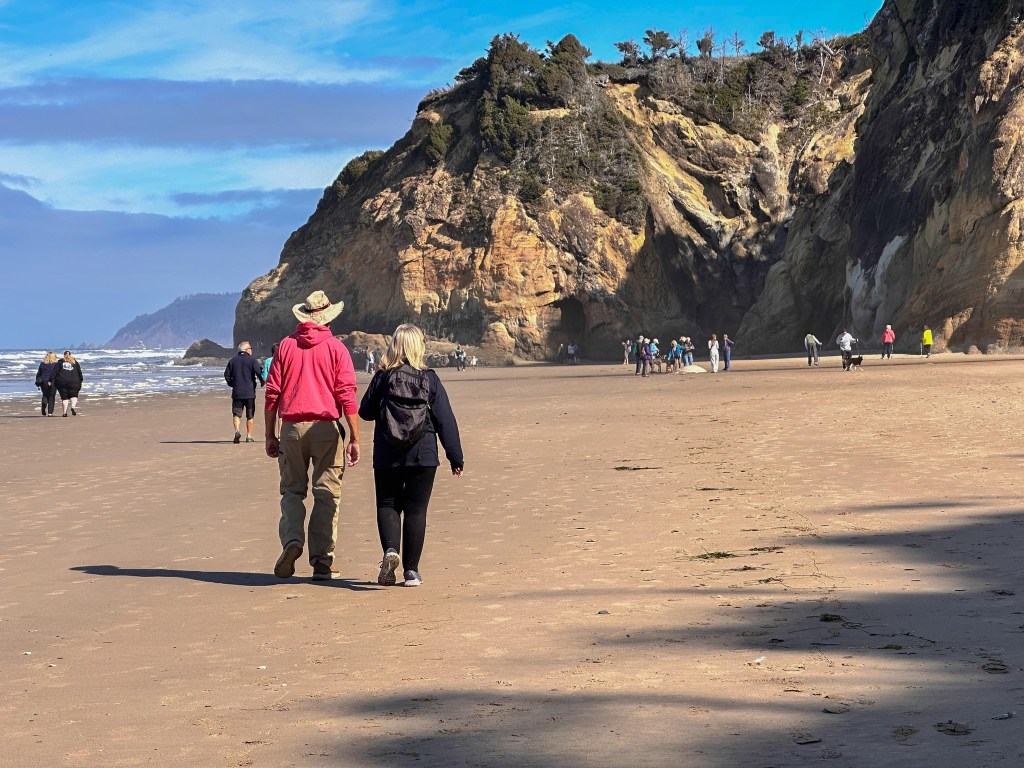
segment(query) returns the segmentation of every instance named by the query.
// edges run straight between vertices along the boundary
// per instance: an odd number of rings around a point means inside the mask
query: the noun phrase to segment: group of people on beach
[[[71,416],[76,416],[78,412],[78,402],[83,380],[81,365],[67,349],[59,359],[51,350],[46,352],[39,366],[35,379],[35,386],[40,389],[41,397],[40,414],[45,417],[53,417],[56,397],[60,394],[62,409],[62,416],[67,417],[70,409]]]
[[[344,302],[332,303],[323,291],[315,291],[292,309],[298,323],[295,332],[277,343],[263,368],[252,357],[251,344],[243,341],[224,374],[232,388],[232,411],[235,427],[234,443],[240,443],[240,419],[243,412],[247,418],[247,442],[253,442],[251,435],[257,382],[265,385],[265,453],[278,461],[281,493],[279,535],[282,550],[272,570],[282,580],[294,576],[296,563],[307,549],[314,582],[340,577],[334,562],[343,475],[347,467],[355,467],[361,459],[359,419],[374,422],[373,463],[377,524],[382,553],[377,582],[385,587],[399,583],[395,572],[402,566],[404,586],[418,586],[424,581],[419,567],[425,539],[427,510],[439,462],[438,439],[443,447],[453,476],[459,477],[465,469],[458,425],[446,391],[437,374],[426,365],[425,334],[411,323],[397,326],[386,351],[374,360],[373,377],[360,403],[356,403],[356,374],[350,352],[328,327],[343,310]],[[311,485],[313,499],[307,522],[306,497]]]
[[[631,354],[635,363],[635,375],[642,377],[649,377],[657,367],[657,372],[677,373],[685,373],[687,368],[694,365],[694,355],[696,348],[691,337],[681,335],[678,340],[672,340],[666,349],[662,349],[657,338],[652,339],[640,334],[635,341],[623,340],[623,366],[629,366]],[[735,342],[723,333],[721,341],[713,332],[707,342],[708,353],[713,374],[717,373],[721,363],[725,371],[731,370],[731,355]]]
[[[842,360],[843,370],[848,371],[855,366],[859,367],[863,356],[853,356],[854,346],[860,342],[845,328],[836,339],[836,343],[840,351]],[[808,366],[819,364],[822,344],[813,333],[808,333],[803,340],[808,360]],[[881,346],[882,350],[880,359],[891,359],[896,336],[891,324],[887,324],[881,335]],[[921,338],[920,355],[926,357],[930,357],[933,344],[933,333],[928,325],[924,325]]]

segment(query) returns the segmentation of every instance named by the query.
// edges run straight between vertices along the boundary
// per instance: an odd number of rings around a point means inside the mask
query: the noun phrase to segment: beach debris
[[[902,650],[903,646],[899,644],[891,643],[880,647],[880,649],[885,650]]]
[[[1016,713],[1011,711],[1011,712],[1002,713],[991,718],[993,720],[1000,721],[1012,719]]]
[[[696,558],[694,559],[709,560],[730,558],[737,557],[734,554],[722,551],[713,551],[709,552],[707,551],[702,554],[694,556]]]
[[[967,735],[971,733],[973,729],[968,724],[949,720],[944,722],[936,723],[934,727],[939,731],[948,735]]]
[[[608,615],[611,613],[607,610],[603,609],[597,612],[597,615]]]
[[[893,738],[899,741],[905,741],[918,732],[918,729],[905,725],[900,725],[893,728],[892,733]]]
[[[1009,668],[1007,664],[999,660],[993,660],[983,665],[981,669],[991,674],[1005,674],[1009,672]]]
[[[748,664],[751,665],[758,665],[762,664],[767,660],[765,656],[760,656]]]
[[[803,733],[796,733],[793,738],[794,742],[799,745],[803,745],[821,743],[822,739],[812,735]]]
[[[783,547],[779,546],[767,546],[763,547],[753,547],[748,550],[754,552],[779,552],[783,551]]]
[[[1014,596],[1016,593],[1012,590],[1000,589],[998,590],[992,590],[991,593],[996,596]]]
[[[636,466],[632,466],[624,465],[622,466],[616,466],[614,471],[641,471],[658,470],[662,467]]]
[[[837,614],[827,613],[822,613],[819,617],[820,621],[825,622],[843,622],[843,617]]]
[[[55,664],[51,663],[47,665],[50,668],[55,668],[58,666]]]
[[[268,668],[267,665],[261,665],[256,667],[259,670],[265,670]]]
[[[831,704],[824,707],[822,711],[829,714],[844,714],[850,711],[849,705],[841,704]]]

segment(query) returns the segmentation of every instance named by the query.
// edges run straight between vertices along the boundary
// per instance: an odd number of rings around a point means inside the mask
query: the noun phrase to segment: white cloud
[[[97,14],[90,30],[66,45],[0,45],[0,82],[17,83],[42,75],[100,75],[110,77],[136,77],[180,80],[265,79],[339,83],[380,80],[395,74],[386,68],[360,66],[345,60],[335,48],[356,33],[365,25],[380,19],[386,5],[363,0],[250,0],[245,3],[211,3],[195,0],[171,2],[159,0],[125,12],[130,6],[118,4],[116,17]],[[87,19],[75,19],[85,30]],[[82,13],[90,13],[90,6],[85,5]]]
[[[61,144],[57,145],[0,146],[7,186],[28,191],[36,198],[56,208],[81,211],[101,210],[171,215],[212,216],[238,214],[238,206],[181,207],[171,199],[174,193],[185,192],[217,193],[227,189],[266,189],[297,190],[323,188],[330,185],[345,162],[361,150],[337,150],[295,155],[290,148],[251,150],[206,150]],[[18,176],[32,178],[31,186],[17,183]]]

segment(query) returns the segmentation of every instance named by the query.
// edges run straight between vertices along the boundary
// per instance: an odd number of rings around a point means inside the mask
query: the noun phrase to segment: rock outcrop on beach
[[[931,325],[939,348],[1006,347],[1022,345],[1021,152],[1018,148],[1024,0],[888,0],[864,34],[842,39],[782,42],[766,35],[756,56],[725,58],[653,55],[629,65],[583,65],[589,53],[570,35],[540,56],[510,35],[493,40],[488,56],[460,73],[457,86],[424,99],[408,134],[386,152],[370,152],[348,164],[307,222],[287,240],[277,268],[248,285],[236,310],[235,335],[265,350],[295,325],[290,309],[316,287],[347,304],[334,329],[387,333],[400,322],[415,321],[436,337],[473,344],[500,358],[541,359],[573,340],[592,357],[618,357],[621,341],[641,331],[664,339],[728,331],[746,353],[793,350],[808,330],[825,339],[845,326],[864,339],[876,338],[887,322],[897,328],[897,348],[915,348],[921,326]]]
[[[191,344],[185,352],[181,359],[174,361],[176,365],[216,365],[225,364],[235,353],[235,349],[224,347],[209,339],[201,339]]]

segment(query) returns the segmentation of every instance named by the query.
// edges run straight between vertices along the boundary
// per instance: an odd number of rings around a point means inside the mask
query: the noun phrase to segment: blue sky
[[[493,35],[513,31],[538,48],[572,32],[601,59],[616,60],[614,41],[642,38],[645,29],[688,30],[693,40],[709,25],[722,35],[738,31],[751,47],[764,29],[788,36],[798,29],[848,33],[861,30],[881,5],[881,0],[682,3],[653,0],[644,4],[588,2],[471,3],[453,0],[248,0],[242,3],[189,0],[94,1],[0,0],[0,259],[5,279],[0,288],[0,348],[102,342],[137,314],[154,311],[182,294],[210,291],[236,291],[274,266],[287,235],[304,222],[348,158],[368,148],[386,148],[406,131],[424,91],[450,82],[457,71],[484,53]],[[38,313],[40,297],[53,294],[58,312]]]

